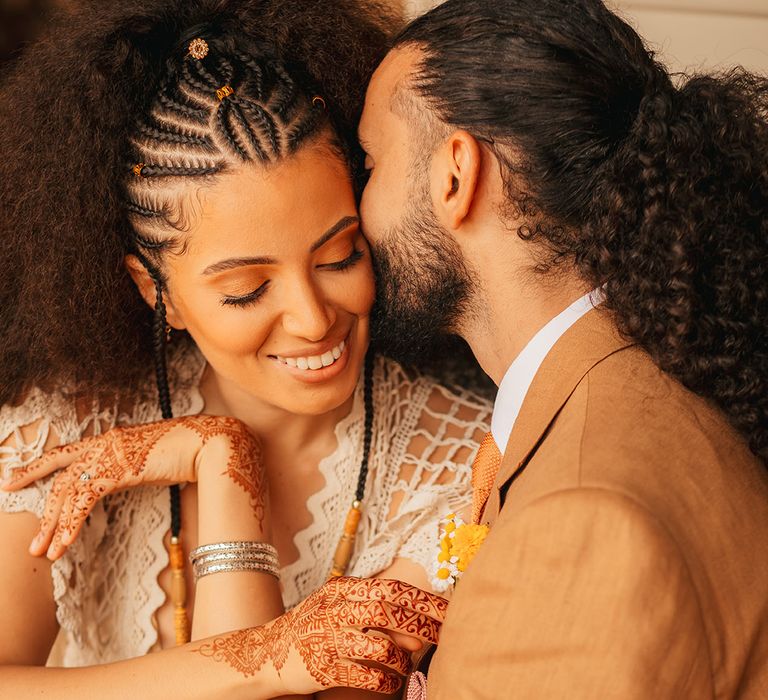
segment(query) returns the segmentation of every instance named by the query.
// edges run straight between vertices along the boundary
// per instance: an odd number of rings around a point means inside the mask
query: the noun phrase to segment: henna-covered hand
[[[163,484],[196,482],[199,469],[204,468],[206,459],[215,459],[220,469],[222,445],[228,455],[224,473],[247,493],[255,516],[262,523],[266,504],[266,480],[262,466],[260,443],[241,421],[233,418],[198,415],[178,418],[137,426],[115,428],[103,434],[51,450],[26,467],[15,470],[1,488],[11,491],[18,490],[58,470],[45,506],[39,530],[30,547],[31,554],[40,555],[47,551],[50,559],[57,559],[76,538],[85,520],[100,499],[111,493],[142,484]],[[215,452],[207,449],[215,445]]]
[[[193,649],[197,653],[227,664],[245,677],[252,677],[269,663],[273,666],[280,680],[279,694],[309,694],[333,687],[348,687],[386,693],[394,693],[411,669],[411,656],[388,637],[369,630],[379,630],[399,633],[436,645],[447,606],[447,600],[399,581],[372,579],[338,578],[330,581],[295,608],[267,625],[217,637]]]

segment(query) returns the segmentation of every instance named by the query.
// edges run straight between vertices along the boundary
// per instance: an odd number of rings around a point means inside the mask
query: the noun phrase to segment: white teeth
[[[293,358],[286,358],[278,355],[277,358],[283,364],[303,370],[316,370],[330,366],[336,362],[342,355],[346,346],[346,342],[342,341],[339,345],[333,348],[329,351],[321,355]]]

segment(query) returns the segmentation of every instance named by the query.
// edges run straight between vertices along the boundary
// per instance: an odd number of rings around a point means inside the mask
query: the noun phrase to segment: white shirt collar
[[[525,398],[537,372],[550,350],[568,329],[590,310],[600,305],[604,299],[603,289],[598,288],[580,298],[544,326],[529,342],[513,362],[505,374],[499,386],[492,417],[491,432],[500,452],[504,454],[511,433]]]

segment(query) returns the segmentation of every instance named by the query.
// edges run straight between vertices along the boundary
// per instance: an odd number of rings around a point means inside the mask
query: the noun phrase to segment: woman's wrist
[[[198,541],[199,545],[235,540],[271,542],[272,536],[270,523],[266,481],[259,463],[248,465],[246,470],[239,462],[230,442],[223,436],[218,436],[203,447],[198,456]]]

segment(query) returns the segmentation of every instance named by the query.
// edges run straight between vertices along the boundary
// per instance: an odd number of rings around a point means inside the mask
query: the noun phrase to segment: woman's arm
[[[393,693],[408,669],[408,655],[389,640],[367,635],[362,630],[370,628],[390,630],[435,643],[446,608],[445,600],[399,582],[342,578],[328,583],[297,607],[267,625],[234,632],[122,662],[78,669],[37,668],[6,665],[0,668],[0,683],[4,698],[28,698],[31,692],[64,700],[87,697],[163,700],[170,696],[191,700],[246,699],[265,700],[288,694],[308,694],[333,686],[347,686]],[[370,663],[380,664],[382,668],[372,668]]]
[[[29,543],[38,526],[38,519],[32,513],[0,513],[0,597],[2,601],[3,623],[0,628],[0,694],[5,699],[26,699],[36,694],[66,700],[87,697],[130,698],[178,697],[199,698],[223,698],[226,690],[245,685],[231,670],[218,664],[204,664],[188,650],[168,655],[164,652],[128,662],[74,670],[44,668],[58,630],[49,560],[28,554]],[[265,669],[246,692],[241,688],[233,690],[227,697],[270,697],[274,685],[269,669]]]
[[[109,493],[143,484],[160,484],[186,481],[198,483],[198,545],[204,545],[230,541],[270,542],[271,538],[267,486],[262,464],[260,444],[242,422],[227,417],[191,416],[155,423],[113,429],[101,435],[51,450],[30,465],[13,471],[5,488],[16,490],[57,470],[39,529],[39,535],[32,546],[34,553],[48,552],[49,559],[58,557],[75,538],[88,515],[99,500]],[[229,572],[202,577],[196,590],[192,635],[196,639],[236,629],[263,624],[284,612],[277,579],[267,574],[254,572]]]
[[[198,546],[238,541],[272,543],[267,483],[262,466],[260,445],[248,433],[232,432],[215,437],[201,450],[198,460]],[[278,579],[268,573],[249,571],[216,573],[201,577],[196,584],[192,636],[193,640],[249,626],[261,625],[280,616],[284,611]]]
[[[170,697],[191,700],[243,699],[256,700],[271,698],[277,694],[274,670],[271,666],[254,676],[247,682],[232,669],[222,664],[206,664],[186,646],[172,649],[123,662],[75,669],[39,668],[15,666],[0,667],[0,685],[3,697],[9,700],[25,700],[31,696],[50,697],[60,700],[80,700],[84,697],[105,698],[112,700],[166,700]]]
[[[51,565],[49,561],[31,556],[28,551],[29,544],[38,526],[38,519],[32,513],[0,513],[0,607],[2,611],[2,623],[0,627],[0,664],[18,664],[41,665],[45,664],[58,631],[51,575]]]

